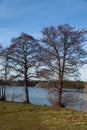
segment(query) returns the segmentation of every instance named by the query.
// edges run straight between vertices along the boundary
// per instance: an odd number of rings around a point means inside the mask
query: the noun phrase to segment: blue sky
[[[41,32],[40,32],[44,27],[52,25],[56,26],[60,24],[68,23],[72,26],[74,26],[78,29],[83,28],[87,28],[87,14],[86,16],[87,10],[87,0],[0,0],[0,43],[4,45],[2,46],[8,46],[10,43],[11,38],[15,37],[20,35],[21,32],[25,32],[32,35],[36,38],[40,38],[41,36]],[[85,74],[80,78],[84,78],[82,79],[87,80],[87,74]],[[84,69],[86,73],[87,68],[86,65],[83,69],[82,67],[81,73],[82,73]]]

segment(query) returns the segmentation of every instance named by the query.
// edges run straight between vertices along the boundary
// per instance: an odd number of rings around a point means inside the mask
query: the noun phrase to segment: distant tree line
[[[30,80],[32,81],[27,81],[28,87],[38,87],[50,89],[48,88],[54,88],[56,84],[56,87],[59,83],[59,81],[58,80],[54,81],[56,80],[51,81],[53,80],[47,81],[43,80],[45,81],[39,80]],[[86,82],[78,80],[76,81],[68,80],[64,80],[63,83],[63,88],[67,88],[71,89],[75,88],[76,89],[82,89],[86,86]],[[24,81],[22,80],[13,80],[15,81],[12,80],[8,80],[7,82],[7,86],[21,86],[19,87],[24,86]],[[4,86],[5,84],[5,82],[2,78],[0,81],[0,86]]]
[[[21,33],[21,35],[15,38],[11,38],[11,43],[8,48],[3,48],[1,44],[0,49],[0,79],[4,79],[4,84],[3,89],[4,87],[4,91],[3,93],[5,98],[5,94],[6,86],[8,81],[22,80],[24,81],[25,97],[25,102],[31,103],[30,102],[28,88],[29,84],[28,84],[31,79],[45,80],[49,81],[58,80],[58,84],[55,84],[54,87],[57,91],[58,95],[58,101],[57,105],[61,108],[62,100],[62,92],[64,85],[64,80],[66,79],[70,80],[72,77],[77,78],[79,74],[79,68],[83,65],[87,63],[87,52],[84,48],[83,44],[86,40],[87,29],[82,29],[78,30],[68,24],[64,24],[56,27],[52,26],[42,29],[42,38],[40,39],[36,39],[32,36],[26,33]]]

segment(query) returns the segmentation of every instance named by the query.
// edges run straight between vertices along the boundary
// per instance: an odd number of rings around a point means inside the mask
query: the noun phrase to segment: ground
[[[43,106],[33,105],[22,103],[18,103],[2,102],[1,100],[0,105],[0,130],[87,130],[87,113],[85,112],[72,110],[70,109],[59,109],[56,107],[51,107]]]

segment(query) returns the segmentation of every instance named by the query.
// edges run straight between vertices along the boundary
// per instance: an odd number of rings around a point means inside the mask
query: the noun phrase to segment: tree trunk
[[[27,81],[27,77],[25,80],[25,87],[24,85],[25,89],[25,101],[26,103],[30,103],[28,90]]]
[[[58,107],[62,107],[62,80],[59,81],[59,85],[58,96]]]
[[[3,97],[6,102],[6,84],[3,88]]]
[[[60,90],[58,90],[58,107],[61,107],[62,105],[62,100],[61,102],[62,98],[62,91]]]

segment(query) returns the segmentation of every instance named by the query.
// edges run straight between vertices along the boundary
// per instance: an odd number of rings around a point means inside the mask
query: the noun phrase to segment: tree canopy
[[[42,31],[43,38],[41,39],[42,43],[43,41],[42,52],[39,58],[40,58],[43,64],[42,69],[41,66],[39,72],[40,74],[43,70],[43,67],[44,65],[49,72],[50,78],[56,79],[59,80],[59,85],[56,86],[56,87],[58,91],[58,105],[61,106],[61,99],[62,87],[62,83],[65,77],[69,77],[74,76],[77,74],[78,68],[82,66],[83,64],[87,63],[87,54],[86,50],[84,50],[83,46],[83,42],[85,42],[85,35],[87,34],[87,30],[83,29],[79,30],[77,30],[73,27],[72,27],[68,24],[63,24],[65,25],[60,25],[56,27],[52,27],[54,26],[44,28]]]

